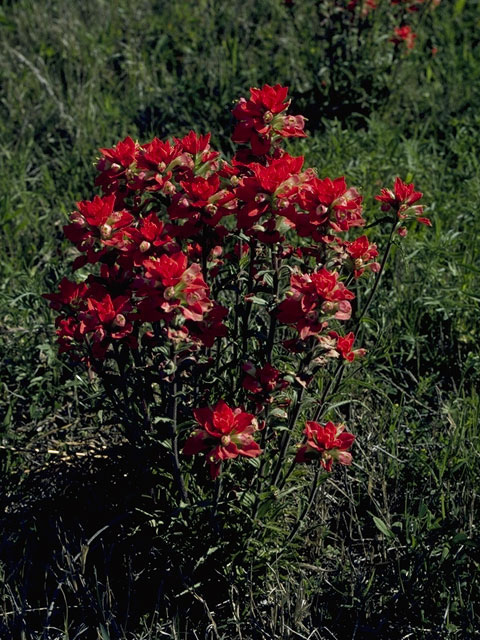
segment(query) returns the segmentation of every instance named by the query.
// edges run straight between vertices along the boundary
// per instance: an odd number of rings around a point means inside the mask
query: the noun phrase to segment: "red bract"
[[[351,306],[348,301],[355,297],[353,293],[347,289],[343,283],[338,280],[338,273],[329,271],[324,267],[318,271],[311,274],[292,274],[290,281],[290,289],[287,293],[287,298],[278,307],[278,321],[287,324],[294,324],[303,340],[310,335],[316,335],[325,328],[324,317],[332,316],[339,320],[348,320],[351,315]]]
[[[332,302],[343,300],[352,300],[355,296],[352,292],[347,289],[343,283],[339,281],[339,275],[335,272],[329,272],[325,267],[311,274],[311,280],[313,283],[317,294],[325,300]]]
[[[240,99],[233,111],[234,116],[238,121],[231,139],[235,142],[251,145],[252,151],[255,155],[261,156],[269,152],[272,140],[276,137],[305,137],[304,128],[304,118],[300,116],[288,116],[284,115],[290,104],[287,99],[288,87],[283,87],[278,84],[273,87],[267,84],[262,89],[250,88],[250,100]]]
[[[352,331],[343,337],[333,330],[328,333],[329,338],[334,340],[336,343],[330,343],[329,347],[334,349],[345,359],[351,363],[356,357],[361,357],[366,354],[366,350],[362,348],[360,349],[352,350],[355,339],[354,333]]]
[[[99,285],[93,284],[85,295],[87,306],[86,310],[79,313],[80,325],[79,331],[83,335],[87,335],[91,341],[92,353],[97,359],[103,359],[112,341],[122,340],[128,338],[128,343],[132,348],[136,348],[136,340],[130,336],[133,330],[130,314],[132,307],[130,296],[126,295],[112,298],[105,288]]]
[[[121,250],[122,254],[118,259],[122,266],[126,267],[130,266],[141,267],[147,259],[151,258],[158,257],[161,251],[168,251],[173,253],[178,248],[175,244],[170,236],[166,233],[164,224],[158,218],[157,214],[153,212],[141,219],[137,227],[130,226],[122,230],[123,238],[122,246],[116,246]]]
[[[246,362],[242,368],[246,374],[241,384],[246,390],[255,395],[264,397],[267,404],[273,402],[272,392],[282,389],[288,386],[288,382],[284,381],[281,377],[281,372],[268,363],[264,367],[258,368],[254,366],[251,362]]]
[[[170,256],[164,254],[158,259],[146,259],[143,264],[145,268],[147,277],[144,283],[138,287],[138,296],[145,298],[138,306],[142,320],[147,321],[153,321],[162,319],[169,320],[171,313],[178,309],[186,319],[200,322],[204,320],[204,314],[211,310],[213,304],[209,297],[209,289],[203,278],[200,265],[195,263],[187,267],[188,257],[180,251]]]
[[[139,147],[129,136],[112,148],[104,148],[100,149],[102,156],[97,164],[97,168],[100,173],[94,184],[101,186],[105,193],[109,193],[116,192],[121,182],[125,182],[127,178],[126,173],[129,168],[134,164]],[[123,201],[123,193],[119,199]]]
[[[181,252],[177,252],[170,256],[165,254],[156,259],[145,260],[144,265],[147,275],[159,282],[165,287],[175,287],[180,281],[187,267],[188,260],[186,255]]]
[[[56,310],[60,310],[65,306],[71,307],[73,309],[78,309],[85,305],[84,298],[88,288],[85,283],[76,283],[71,281],[66,278],[63,278],[59,285],[59,292],[55,294],[42,294],[44,298],[50,301],[50,307]]]
[[[220,154],[217,152],[212,152],[210,149],[210,142],[211,134],[209,133],[205,135],[199,135],[191,130],[186,136],[181,139],[175,139],[175,142],[180,145],[183,150],[195,156],[199,155],[208,154],[204,160],[202,156],[202,161],[212,160],[211,154],[216,158]]]
[[[257,457],[263,452],[254,440],[254,435],[258,428],[258,423],[253,415],[245,412],[238,408],[232,410],[223,400],[219,400],[213,409],[208,407],[194,410],[195,419],[201,425],[202,429],[196,429],[186,441],[183,450],[184,455],[193,455],[208,450],[207,459],[210,465],[211,478],[216,478],[219,474],[222,460],[237,458],[239,455],[247,457]]]
[[[313,176],[295,193],[294,200],[299,205],[300,210],[291,208],[285,215],[296,225],[298,233],[301,237],[309,236],[317,242],[324,242],[328,227],[337,232],[345,232],[353,227],[362,226],[366,223],[362,216],[362,196],[353,188],[347,188],[344,176],[333,180],[329,178],[319,179]]]
[[[168,141],[164,142],[155,137],[150,143],[142,146],[137,158],[137,167],[139,171],[134,180],[133,185],[136,189],[144,189],[148,191],[155,191],[162,190],[165,194],[170,194],[173,186],[170,181],[173,175],[173,171],[179,168],[188,168],[193,164],[189,158],[184,154],[180,144],[173,145]]]
[[[303,157],[293,157],[285,153],[282,157],[274,159],[266,166],[256,163],[248,165],[249,170],[255,174],[243,178],[235,189],[234,194],[238,200],[237,223],[238,228],[266,243],[278,242],[283,239],[283,234],[293,225],[285,219],[290,205],[290,200],[297,191],[303,180],[303,176],[300,172],[303,165]],[[268,217],[262,220],[263,215]]]
[[[408,50],[414,49],[415,44],[415,40],[417,36],[412,30],[409,24],[401,27],[397,27],[393,30],[395,35],[391,38],[391,42],[397,45],[405,43]]]
[[[75,318],[71,317],[64,318],[58,317],[56,320],[55,324],[57,328],[56,333],[58,339],[59,349],[59,354],[72,351],[83,342],[83,336],[80,330],[80,323]]]
[[[343,246],[350,259],[354,269],[354,277],[358,278],[367,270],[377,273],[380,269],[380,264],[377,262],[372,262],[372,259],[378,256],[378,251],[375,244],[370,244],[366,236],[362,236],[351,242],[345,242]]]
[[[173,228],[171,232],[184,238],[188,237],[195,238],[202,234],[202,224],[211,227],[215,227],[223,216],[231,214],[231,203],[235,196],[231,192],[220,188],[220,179],[217,173],[205,178],[199,176],[180,182],[183,191],[176,194],[173,198],[168,210],[169,215],[172,220],[183,219],[187,220],[181,228]]]
[[[105,247],[113,246],[121,242],[123,235],[120,231],[132,223],[134,219],[133,215],[125,210],[115,210],[116,199],[114,194],[100,198],[96,195],[93,201],[84,201],[77,203],[78,211],[72,213],[70,217],[71,223],[63,228],[66,237],[82,252],[87,252],[89,262],[96,262],[105,252]],[[103,247],[103,251],[93,251],[96,245]]]
[[[350,465],[352,461],[352,455],[346,451],[352,446],[355,439],[353,434],[345,432],[345,425],[327,422],[324,426],[314,421],[308,421],[304,433],[307,439],[306,444],[299,446],[295,459],[296,462],[303,463],[307,463],[319,460],[323,468],[327,471],[331,471],[334,460],[344,465]]]
[[[394,185],[394,190],[383,188],[380,195],[375,196],[375,199],[382,202],[382,210],[387,212],[393,210],[397,215],[399,219],[404,219],[410,217],[414,217],[421,223],[431,226],[431,222],[428,218],[420,217],[423,212],[423,205],[418,205],[412,206],[424,195],[414,190],[414,183],[406,184],[397,176]]]
[[[134,141],[130,137],[126,137],[123,141],[119,142],[114,148],[100,148],[103,158],[100,159],[97,165],[97,169],[100,171],[104,171],[113,168],[118,170],[122,168],[125,169],[129,167],[135,160],[138,147]]]

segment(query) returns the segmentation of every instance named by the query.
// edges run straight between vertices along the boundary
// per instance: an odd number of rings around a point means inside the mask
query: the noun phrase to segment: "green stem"
[[[288,448],[291,439],[292,433],[301,410],[303,398],[306,390],[305,386],[302,385],[290,418],[287,430],[283,433],[280,445],[280,450],[276,466],[272,478],[272,486],[275,486],[280,475],[284,460],[285,454]],[[308,366],[314,354],[314,346],[305,356],[300,363],[297,375],[300,375]]]
[[[178,410],[178,389],[176,375],[176,371],[172,374],[174,376],[170,391],[171,395],[170,399],[169,416],[171,420],[171,432],[172,452],[171,456],[174,475],[183,501],[189,505],[189,499],[182,474],[180,468],[180,464],[178,448],[178,432],[177,428]],[[173,344],[172,346],[172,358],[175,364],[176,362],[176,356],[173,350]]]
[[[392,226],[392,227],[386,249],[382,259],[381,265],[374,283],[366,303],[361,313],[356,319],[356,323],[354,331],[355,335],[360,325],[361,321],[367,312],[374,297],[378,287],[385,268],[386,264],[391,248],[393,244],[393,239],[397,226],[397,221],[395,221]]]
[[[320,466],[317,466],[313,480],[311,485],[309,497],[308,501],[301,513],[287,539],[284,544],[285,546],[294,538],[298,531],[302,523],[308,514],[315,500],[318,490],[319,486],[318,482],[320,471]]]

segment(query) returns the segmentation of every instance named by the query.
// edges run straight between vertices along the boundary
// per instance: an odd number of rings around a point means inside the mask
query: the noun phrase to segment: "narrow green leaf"
[[[395,535],[388,527],[384,521],[377,517],[373,516],[374,523],[381,533],[387,537],[394,537]]]

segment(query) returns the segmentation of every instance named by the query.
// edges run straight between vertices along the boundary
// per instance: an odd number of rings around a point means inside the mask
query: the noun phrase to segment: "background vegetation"
[[[223,3],[214,0],[83,2],[17,0],[0,8],[0,155],[0,385],[2,541],[0,547],[0,626],[2,637],[27,639],[120,638],[475,638],[480,627],[479,436],[480,352],[477,341],[479,304],[480,224],[477,212],[480,202],[480,26],[476,2],[444,0],[435,11],[423,13],[415,48],[409,54],[389,41],[393,25],[385,4],[365,21],[347,22],[342,12],[330,19],[330,40],[323,39],[325,2],[305,0],[290,8],[275,0]],[[210,576],[226,561],[179,519],[177,539],[162,539],[162,496],[155,480],[157,461],[127,448],[100,392],[83,373],[57,358],[51,312],[40,296],[65,276],[70,255],[60,230],[76,200],[91,198],[96,150],[129,135],[141,140],[213,130],[215,146],[229,151],[232,101],[264,82],[290,85],[295,112],[307,115],[310,137],[289,146],[322,176],[346,175],[347,183],[361,187],[373,217],[373,195],[397,175],[417,185],[430,209],[434,229],[416,228],[392,253],[382,291],[361,330],[370,355],[337,392],[338,409],[358,436],[352,468],[336,471],[326,484],[294,552],[280,557],[273,545],[275,521],[267,522],[265,538],[252,555],[250,573],[241,574],[233,559],[221,598],[208,600]],[[188,593],[179,594],[177,568],[198,561]],[[375,227],[371,236],[382,246],[381,228]],[[259,553],[272,544],[273,553]]]

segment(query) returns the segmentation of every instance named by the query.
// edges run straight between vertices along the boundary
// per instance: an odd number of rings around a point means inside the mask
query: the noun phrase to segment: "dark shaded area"
[[[74,629],[85,625],[93,631],[101,624],[109,628],[113,638],[120,637],[126,629],[135,630],[141,617],[158,611],[164,616],[179,614],[199,623],[206,617],[202,600],[192,597],[191,588],[199,581],[213,609],[225,599],[225,578],[212,569],[213,553],[208,564],[200,562],[216,537],[210,509],[190,514],[188,524],[177,510],[172,510],[164,490],[158,483],[157,468],[169,465],[158,447],[140,449],[124,444],[68,462],[50,462],[15,486],[14,478],[2,489],[1,506],[5,513],[1,519],[2,540],[0,555],[8,583],[17,585],[18,591],[11,600],[19,603],[18,611],[3,617],[0,628],[4,634],[39,631],[48,626],[62,628],[66,616]]]

